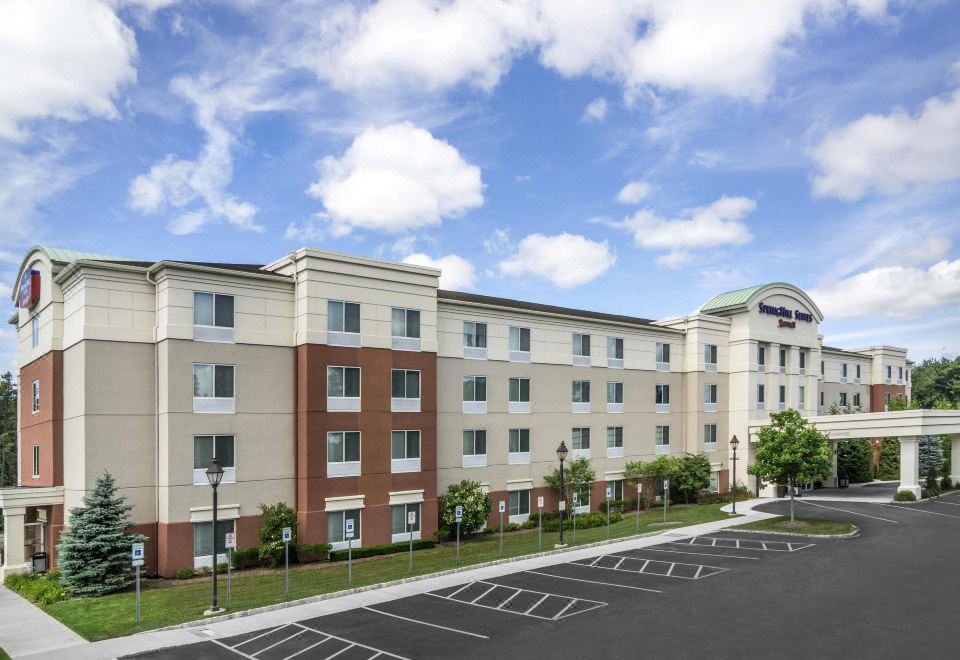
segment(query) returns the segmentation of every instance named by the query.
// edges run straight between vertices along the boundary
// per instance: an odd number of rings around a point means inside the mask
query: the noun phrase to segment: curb
[[[854,525],[854,531],[847,534],[837,535],[813,534],[805,534],[785,532],[745,529],[738,529],[734,527],[729,528],[725,531],[740,533],[761,534],[767,534],[779,536],[796,537],[804,536],[806,537],[824,539],[848,539],[860,536],[860,529]]]

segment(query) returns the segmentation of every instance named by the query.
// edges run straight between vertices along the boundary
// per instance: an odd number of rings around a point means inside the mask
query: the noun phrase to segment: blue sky
[[[960,352],[960,16],[958,3],[884,0],[785,0],[774,2],[531,0],[308,2],[161,0],[9,0],[0,36],[0,280],[12,287],[23,251],[34,242],[148,260],[163,258],[264,263],[302,245],[442,266],[446,288],[657,318],[690,312],[721,290],[784,279],[810,291],[828,318],[821,327],[829,344],[852,348],[881,342],[907,346],[915,360]],[[13,333],[0,336],[0,353],[13,357]]]

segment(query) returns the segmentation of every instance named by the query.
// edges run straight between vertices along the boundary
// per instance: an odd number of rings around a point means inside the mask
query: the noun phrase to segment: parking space
[[[941,642],[949,623],[935,612],[912,618],[901,604],[945,588],[944,581],[935,578],[947,553],[928,552],[904,565],[903,558],[913,556],[919,543],[960,543],[960,507],[945,502],[907,506],[849,503],[811,506],[819,517],[853,522],[862,528],[857,538],[830,539],[728,530],[689,538],[675,532],[664,533],[657,544],[580,558],[481,580],[475,580],[413,596],[209,643],[199,648],[158,652],[157,658],[243,657],[275,660],[345,658],[485,658],[544,652],[559,657],[588,657],[628,653],[642,645],[644,652],[675,657],[709,652],[716,657],[736,657],[755,648],[798,649],[784,652],[781,657],[841,657],[840,648],[855,638],[859,654],[893,658],[923,642],[932,652],[949,650]],[[894,635],[874,624],[892,611],[910,619],[909,633]],[[750,622],[751,638],[730,633],[733,620]],[[690,611],[727,612],[733,603],[733,611],[718,616],[690,618]],[[784,601],[802,592],[802,604],[784,609]],[[764,507],[778,515],[787,512],[784,502]]]

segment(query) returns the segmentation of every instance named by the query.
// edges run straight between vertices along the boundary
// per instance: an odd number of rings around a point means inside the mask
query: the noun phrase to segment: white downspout
[[[155,324],[153,337],[154,351],[154,378],[155,400],[154,420],[155,448],[155,534],[159,534],[159,486],[160,476],[159,453],[159,443],[160,439],[159,428],[159,357],[158,353],[159,347],[158,341],[159,331],[159,294],[157,282],[151,278],[151,273],[149,268],[146,273],[146,280],[154,286],[155,302]],[[159,569],[159,557],[156,557],[157,569]],[[158,544],[159,539],[155,539]]]

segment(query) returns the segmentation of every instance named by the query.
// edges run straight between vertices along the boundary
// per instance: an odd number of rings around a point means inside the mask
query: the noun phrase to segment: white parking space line
[[[654,547],[642,548],[642,552],[658,552],[702,556],[719,557],[723,558],[760,561],[759,557],[742,556],[711,553],[703,553],[686,551],[652,548]]]
[[[313,649],[325,643],[331,639],[330,637],[325,637],[325,638],[300,650],[285,658],[285,660],[290,660],[293,658]]]
[[[606,566],[576,562],[571,563],[597,569],[633,573],[678,579],[697,580],[716,575],[730,570],[726,568],[686,563],[655,560],[632,557],[625,557],[618,555],[603,555],[604,558],[621,559],[615,566]],[[674,571],[679,567],[698,567],[694,576],[683,575],[674,575]],[[640,568],[624,568],[620,567],[626,560],[636,564],[642,562]],[[662,567],[666,567],[666,573],[648,570],[651,564]],[[701,574],[704,568],[712,571],[705,574]]]
[[[660,590],[630,585],[626,585],[601,581],[564,576],[538,571],[529,570],[524,572],[558,579],[587,583],[602,585],[662,594]]]
[[[237,644],[235,648],[239,648],[239,647],[256,640],[283,629],[284,628],[289,626],[291,624],[285,624],[285,625],[269,629],[261,634],[255,636],[247,639]]]
[[[733,549],[751,551],[784,552],[795,552],[816,545],[812,543],[795,543],[784,541],[762,541],[755,539],[744,539],[709,537],[693,537],[687,541],[668,542],[672,544],[682,545],[705,546],[721,549]],[[733,546],[725,545],[716,545],[717,540],[734,544]],[[748,547],[752,543],[759,543],[761,547]],[[697,541],[712,541],[709,545]]]
[[[851,514],[883,521],[894,524],[899,524],[899,521],[887,519],[880,517],[840,508],[827,506],[800,499],[799,502],[808,505],[843,512]],[[889,505],[879,504],[882,506],[887,506]]]
[[[952,502],[946,502],[938,500],[935,500],[934,503],[937,504],[943,504],[947,505],[960,506],[960,503]]]
[[[258,660],[252,656],[247,654],[217,640],[214,639],[210,641],[224,648],[229,650],[238,655],[249,660]]]
[[[278,641],[252,654],[255,657],[271,649],[304,633],[304,630],[297,630],[293,634]]]
[[[368,607],[362,607],[361,609],[386,616],[426,626],[481,639],[489,639],[489,637],[481,634],[432,623],[399,615]]]
[[[354,641],[316,629],[312,628],[301,623],[294,623],[294,625],[306,630],[323,635],[328,639],[322,641],[333,639],[339,641],[347,645],[347,647],[327,657],[323,660],[328,660],[345,651],[355,647],[361,648],[375,654],[371,657],[378,657],[381,655],[398,660],[411,660],[411,659]],[[302,650],[284,659],[287,660],[303,652]]]
[[[945,517],[950,517],[955,519],[960,518],[960,516],[957,516],[938,512],[928,511],[924,509],[920,509],[909,506],[900,506],[889,504],[882,504],[880,505],[901,510],[905,510],[913,512],[929,514],[930,515],[935,515]]]
[[[425,594],[434,597],[467,605],[518,615],[553,621],[583,613],[606,606],[608,603],[586,599],[525,589],[502,584],[483,581],[475,581],[469,586],[478,585],[485,587],[490,586],[480,596],[469,601],[457,599],[434,592]],[[524,611],[512,610],[504,607],[521,592],[540,597],[535,603]],[[514,591],[509,597],[495,605],[489,605],[479,602],[496,588]],[[537,614],[536,610],[543,605],[551,597],[566,601],[565,606],[555,614]],[[579,604],[584,605],[572,613],[567,613],[572,607]],[[459,593],[463,589],[458,589],[454,594]]]

